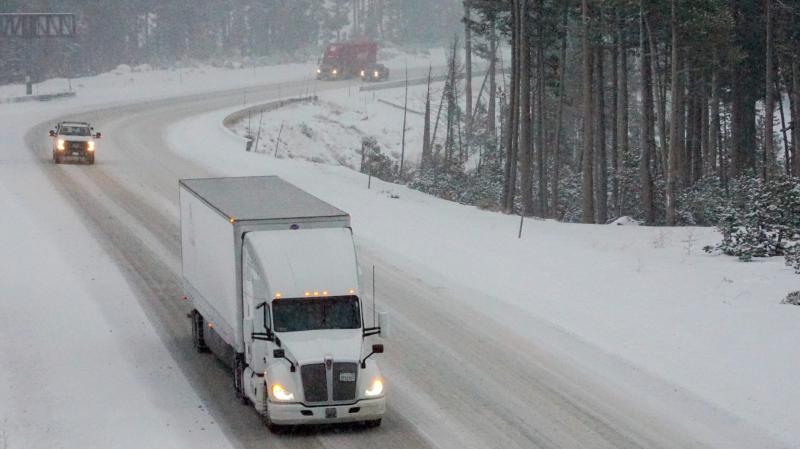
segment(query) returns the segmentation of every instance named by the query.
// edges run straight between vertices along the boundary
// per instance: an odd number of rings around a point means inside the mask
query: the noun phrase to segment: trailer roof
[[[180,184],[227,218],[239,221],[256,220],[314,218],[335,217],[348,217],[347,213],[325,202],[276,176],[256,176],[252,177],[236,177],[189,179],[179,180]]]

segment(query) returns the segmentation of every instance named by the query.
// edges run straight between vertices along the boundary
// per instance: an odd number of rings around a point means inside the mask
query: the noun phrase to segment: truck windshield
[[[361,325],[360,320],[361,316],[358,299],[354,296],[337,297],[285,299],[274,300],[272,306],[275,332],[289,332],[327,329],[358,329]]]
[[[81,126],[62,126],[60,130],[59,134],[63,135],[72,136],[91,136],[91,131],[89,127]]]

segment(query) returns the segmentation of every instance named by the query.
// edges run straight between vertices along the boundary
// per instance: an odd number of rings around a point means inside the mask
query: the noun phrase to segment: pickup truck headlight
[[[87,143],[87,147],[88,151],[93,152],[95,149],[95,143],[94,141],[90,141]]]
[[[332,73],[333,75],[337,75],[338,71],[338,70],[334,68],[333,70],[332,68]]]
[[[379,71],[374,71],[374,77],[378,78],[379,76]]]
[[[380,396],[383,392],[383,381],[379,378],[375,378],[369,388],[365,389],[365,395],[369,397],[375,397]]]
[[[272,391],[273,395],[277,400],[282,401],[290,401],[294,399],[294,395],[283,387],[281,384],[272,384]]]
[[[57,142],[57,149],[60,150],[64,150],[65,148],[65,142],[63,139],[59,139]]]

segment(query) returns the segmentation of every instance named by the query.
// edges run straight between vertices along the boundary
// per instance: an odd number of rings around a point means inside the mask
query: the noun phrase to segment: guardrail
[[[312,96],[308,96],[278,100],[260,104],[236,111],[230,114],[224,118],[222,123],[225,128],[230,128],[247,117],[253,115],[271,111],[293,104],[307,102],[314,102],[318,100],[318,96],[314,95]]]
[[[20,103],[34,101],[48,101],[57,99],[75,97],[77,92],[61,92],[59,93],[47,94],[31,95],[16,97],[0,98],[0,104],[9,103]]]
[[[406,85],[406,79],[401,80],[391,81],[360,86],[359,91],[373,91],[396,88],[403,87]],[[427,77],[413,78],[408,80],[408,86],[426,84],[429,78]],[[447,73],[442,75],[437,75],[431,76],[431,82],[445,81],[448,77]],[[479,71],[477,72],[473,72],[472,77],[476,77],[485,76],[486,71]],[[465,75],[461,74],[456,79],[463,79]]]

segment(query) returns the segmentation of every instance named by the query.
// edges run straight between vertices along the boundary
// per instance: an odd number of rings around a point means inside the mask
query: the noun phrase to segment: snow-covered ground
[[[55,78],[34,85],[34,94],[47,94],[71,91],[77,92],[77,98],[58,101],[58,106],[67,105],[74,108],[88,105],[109,104],[113,101],[133,100],[138,101],[161,99],[199,93],[252,86],[302,80],[307,81],[307,91],[313,93],[317,84],[315,77],[316,62],[230,69],[201,65],[186,68],[153,70],[146,66],[141,68],[122,66],[109,72],[90,77],[70,79]],[[412,54],[392,52],[393,58],[381,62],[387,65],[393,73],[400,73],[407,64],[410,69],[426,68],[430,64],[442,67],[445,63],[444,49],[433,49],[427,52]],[[25,89],[24,84],[0,85],[0,99],[23,96]],[[34,108],[49,109],[52,104],[34,105]],[[356,91],[360,82],[352,80],[353,87]],[[243,97],[243,103],[247,102],[246,93]]]
[[[262,117],[256,114],[237,123],[234,129],[238,135],[259,136],[258,151],[282,158],[297,158],[334,165],[343,165],[357,170],[360,166],[362,137],[370,136],[376,139],[382,151],[398,163],[402,153],[406,164],[417,165],[421,157],[425,102],[428,87],[423,84],[409,86],[406,120],[405,149],[403,154],[403,106],[405,102],[405,92],[403,88],[361,92],[356,87],[338,91],[320,92],[318,102],[296,104],[265,113]],[[432,133],[433,133],[444,82],[433,82],[431,88]],[[443,111],[437,131],[436,142],[441,142],[445,136]],[[474,77],[473,89],[476,100],[480,91],[481,77]],[[482,101],[486,101],[485,92]]]
[[[403,187],[374,180],[369,191],[366,177],[345,167],[243,152],[243,143],[237,136],[220,131],[220,122],[232,109],[185,119],[172,129],[173,148],[182,148],[184,155],[220,173],[232,175],[277,174],[351,213],[354,230],[363,245],[382,249],[386,260],[430,283],[446,285],[467,304],[491,315],[531,341],[571,350],[558,336],[566,334],[620,360],[621,364],[663,380],[674,389],[669,395],[686,398],[687,410],[695,399],[761,428],[791,447],[800,447],[800,430],[796,425],[800,407],[800,389],[796,386],[800,308],[779,303],[789,290],[797,290],[800,280],[779,258],[742,264],[733,258],[705,254],[701,248],[718,240],[717,232],[709,228],[664,228],[563,224],[550,221],[525,220],[522,239],[517,239],[518,218],[451,203]],[[287,121],[293,114],[319,117],[307,127],[325,141],[286,133],[286,148],[322,153],[335,139],[314,126],[327,118],[300,105],[288,114],[273,113]],[[347,110],[347,90],[326,93],[326,98],[338,98],[337,128],[363,127],[358,99],[349,102],[354,108]],[[595,359],[576,352],[573,356],[602,378],[615,383],[613,368],[593,366]],[[645,386],[630,385],[631,394],[644,402],[662,400]],[[378,130],[396,125],[396,116],[369,125]],[[277,118],[265,126],[277,129]],[[330,155],[322,161],[340,160],[338,156]]]
[[[182,71],[116,72],[70,81],[77,97],[44,103],[0,104],[0,207],[4,211],[0,220],[0,336],[0,448],[83,448],[87,447],[142,448],[229,447],[228,441],[162,343],[159,329],[154,329],[125,278],[92,233],[86,217],[79,216],[72,207],[68,195],[55,189],[40,166],[48,151],[35,154],[26,146],[24,135],[32,125],[70,113],[220,90],[297,80],[300,73],[313,91],[313,64],[235,70],[204,68]],[[410,56],[387,62],[394,70],[406,63],[425,68],[429,63],[438,64],[441,52],[434,52],[430,59]],[[67,80],[51,80],[37,86],[37,93],[64,91]],[[22,85],[0,86],[0,97],[16,96],[25,90]]]

